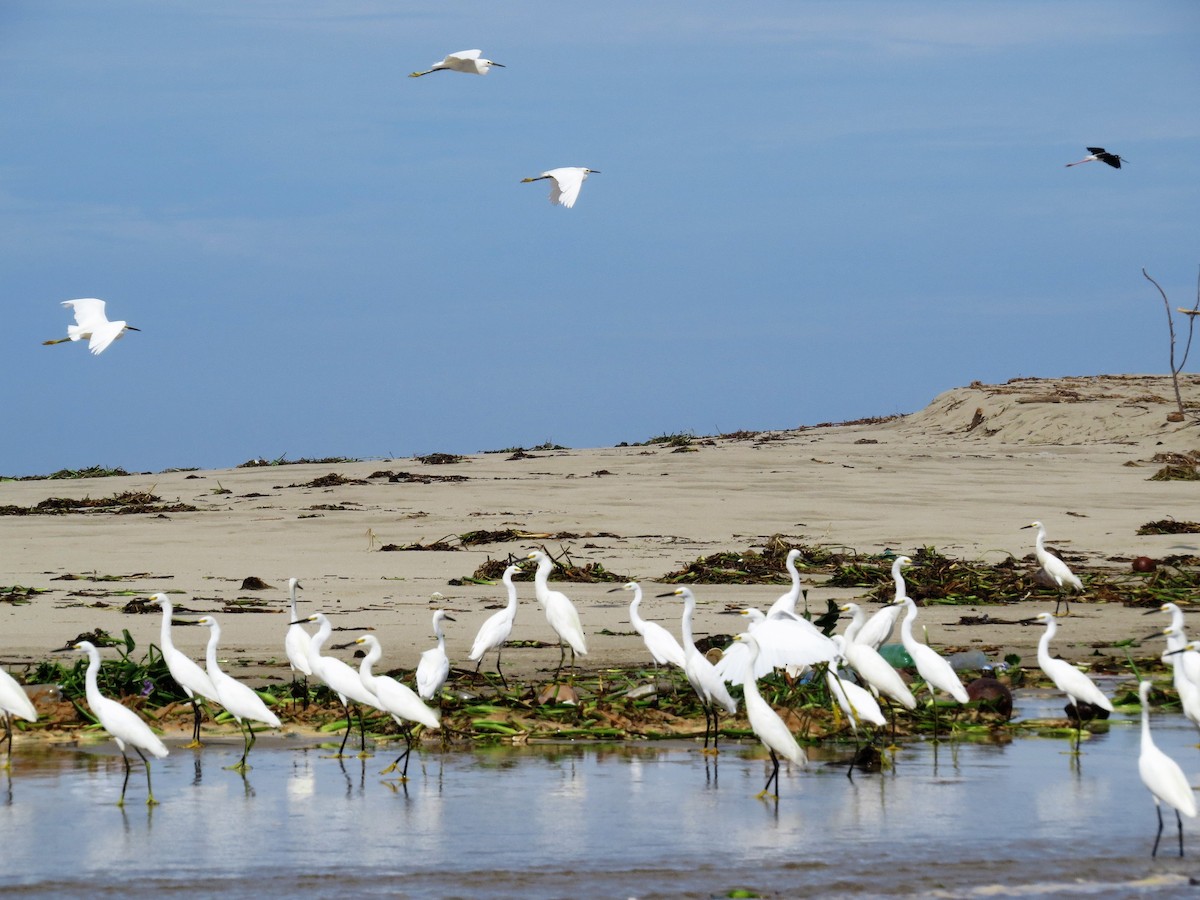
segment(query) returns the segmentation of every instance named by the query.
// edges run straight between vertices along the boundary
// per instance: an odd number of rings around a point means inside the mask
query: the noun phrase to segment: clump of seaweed
[[[333,465],[353,463],[359,461],[353,458],[341,457],[309,458],[302,458],[295,460],[288,460],[282,455],[271,460],[266,460],[259,458],[248,460],[238,465],[237,468],[253,468],[292,465],[302,465],[306,464],[317,465]]]
[[[423,464],[430,465],[442,465],[457,464],[465,461],[465,457],[460,455],[440,452],[437,452],[425,455],[419,455],[414,457],[415,460]]]
[[[1137,529],[1136,535],[1145,535],[1182,534],[1189,533],[1200,533],[1200,523],[1182,520],[1164,519],[1146,523]]]
[[[13,505],[0,506],[0,515],[39,515],[80,514],[88,512],[123,514],[186,512],[197,511],[197,507],[185,503],[161,504],[161,497],[146,491],[126,491],[104,498],[71,498],[53,497],[43,500],[31,507],[25,507]]]
[[[423,544],[419,542],[415,542],[404,545],[399,545],[392,543],[385,544],[379,548],[381,552],[411,551],[460,551],[462,547],[451,544],[444,539],[427,544]]]
[[[390,470],[380,470],[370,474],[369,479],[386,478],[389,483],[418,483],[422,484],[441,483],[457,483],[469,480],[467,476],[461,475],[446,475],[418,474],[407,472],[394,472]]]
[[[553,564],[549,577],[551,581],[579,583],[624,583],[631,580],[631,576],[615,574],[606,569],[602,563],[590,562],[580,565],[576,564],[564,548],[557,557],[542,545],[541,549],[550,557]],[[479,566],[471,576],[451,580],[450,584],[459,585],[467,583],[482,584],[492,584],[499,580],[508,566],[524,562],[526,555],[518,556],[510,553],[503,559],[489,559]],[[514,581],[532,580],[534,571],[532,566],[514,575]]]
[[[365,480],[361,479],[350,478],[337,473],[332,473],[317,478],[305,483],[295,483],[287,486],[291,488],[324,488],[348,485],[360,485],[369,483]]]
[[[774,535],[765,545],[761,552],[751,549],[743,551],[726,551],[699,558],[680,569],[666,574],[659,579],[663,583],[684,584],[788,584],[790,579],[785,567],[785,560],[790,550],[797,549],[801,554],[796,562],[797,568],[813,572],[830,571],[843,565],[849,556],[826,548],[795,543],[781,535]]]

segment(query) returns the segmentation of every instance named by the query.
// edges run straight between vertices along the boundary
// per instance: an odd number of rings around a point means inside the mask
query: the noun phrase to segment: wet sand
[[[0,505],[32,506],[50,497],[108,497],[124,491],[150,491],[167,504],[194,504],[197,512],[0,516],[1,582],[45,589],[27,605],[0,604],[0,662],[19,672],[84,631],[129,629],[141,646],[158,639],[159,616],[121,613],[131,596],[169,590],[178,608],[217,615],[223,626],[222,658],[241,674],[270,679],[289,678],[282,650],[288,576],[303,582],[301,612],[326,611],[335,622],[335,643],[372,628],[384,646],[384,667],[413,667],[421,650],[433,645],[429,619],[435,590],[458,621],[447,625],[447,651],[462,666],[477,627],[505,599],[502,587],[447,583],[472,574],[482,562],[538,545],[643,581],[652,599],[658,578],[698,557],[720,551],[759,548],[772,536],[868,554],[932,547],[952,556],[993,561],[1032,553],[1032,532],[1019,529],[1035,518],[1046,522],[1051,546],[1086,557],[1089,566],[1126,572],[1131,557],[1200,554],[1200,535],[1136,536],[1137,527],[1153,519],[1197,519],[1200,483],[1147,480],[1160,466],[1154,455],[1200,450],[1197,424],[1167,420],[1175,405],[1169,377],[1103,376],[979,385],[948,391],[918,413],[896,419],[693,441],[691,453],[659,445],[533,452],[518,460],[505,453],[481,453],[444,466],[406,459],[147,474],[97,480],[0,482]],[[920,613],[935,647],[974,647],[1031,658],[1040,629],[1012,625],[962,626],[960,617],[985,612],[1008,621],[1031,616],[1046,605],[1030,602],[1014,607],[930,607]],[[589,635],[588,668],[648,661],[627,620],[627,595],[609,593],[609,585],[566,585]],[[1147,635],[1158,622],[1115,604],[1089,602],[1085,595],[1062,625],[1055,649],[1066,658],[1084,659],[1124,638]],[[768,605],[783,588],[698,585],[698,633],[735,633],[741,620],[723,614],[728,605]],[[380,552],[383,544],[429,543],[479,529],[576,536],[526,539],[456,551]],[[555,641],[528,585],[522,585],[514,640]],[[526,678],[558,662],[556,648],[506,649],[505,670]],[[647,599],[642,614],[675,628],[680,609],[678,601]],[[826,588],[815,577],[808,582],[810,606],[823,611],[826,598],[852,599],[863,592]],[[207,633],[180,628],[175,643],[200,658]],[[247,596],[267,603],[275,614],[223,613]],[[466,480],[419,483],[370,476],[381,471]],[[1193,411],[1200,405],[1200,376],[1184,378],[1184,397]],[[327,487],[303,486],[332,473],[360,482]],[[245,577],[258,576],[274,587],[257,593],[240,589]]]

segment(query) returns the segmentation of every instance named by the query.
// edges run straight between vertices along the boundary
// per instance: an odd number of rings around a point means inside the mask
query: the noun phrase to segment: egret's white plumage
[[[137,714],[116,701],[102,695],[98,687],[98,677],[101,661],[98,649],[89,641],[82,641],[73,645],[73,649],[84,652],[90,657],[85,679],[85,692],[89,708],[105,730],[114,739],[122,753],[125,764],[125,775],[118,805],[123,805],[130,772],[130,763],[125,751],[126,745],[132,747],[142,759],[146,769],[148,794],[147,803],[154,804],[149,763],[142,751],[148,752],[157,758],[165,758],[169,751],[163,742]]]
[[[1059,605],[1063,602],[1062,591],[1067,588],[1076,592],[1084,590],[1082,582],[1061,559],[1048,552],[1045,547],[1046,530],[1043,522],[1035,521],[1021,528],[1036,528],[1035,555],[1042,572],[1049,581],[1056,586],[1059,592],[1059,600],[1056,604],[1055,612],[1057,616]],[[1067,614],[1069,614],[1069,599],[1067,602]]]
[[[847,641],[868,645],[877,650],[891,639],[896,622],[903,610],[898,601],[907,596],[906,584],[902,572],[903,568],[912,564],[912,560],[906,556],[897,556],[892,562],[891,573],[895,587],[893,602],[879,610],[868,618],[864,617],[859,625],[857,615],[845,634]]]
[[[948,662],[930,647],[917,641],[913,635],[913,622],[917,615],[917,608],[912,598],[904,597],[892,602],[905,608],[906,612],[901,624],[902,644],[912,659],[920,676],[926,683],[932,693],[936,688],[950,694],[958,703],[967,703],[970,699],[958,676]]]
[[[844,636],[834,636],[835,641],[841,638],[840,648],[841,654],[848,664],[871,689],[903,705],[906,709],[913,710],[916,706],[916,700],[900,673],[880,655],[876,648],[868,644],[849,640]],[[857,604],[848,603],[839,608],[842,612],[851,612],[855,617],[863,615]]]
[[[439,609],[434,612],[432,619],[433,632],[437,641],[436,646],[422,652],[415,674],[419,696],[424,700],[431,700],[443,686],[449,675],[450,663],[445,650],[445,642],[442,624],[443,620],[456,621],[443,609]]]
[[[575,654],[587,655],[586,640],[579,615],[574,605],[566,595],[558,591],[551,590],[548,585],[550,573],[554,563],[544,551],[536,550],[528,554],[527,559],[535,561],[537,567],[535,575],[535,596],[542,605],[548,622],[559,638],[560,650],[560,670],[565,656],[564,642],[571,647],[573,667]]]
[[[706,726],[704,752],[708,752],[710,728],[710,721],[713,743],[713,753],[717,752],[718,720],[717,705],[721,706],[730,714],[736,713],[737,707],[736,701],[731,697],[722,678],[711,663],[699,652],[694,641],[692,623],[696,602],[693,592],[688,587],[681,587],[660,597],[676,596],[684,598],[684,607],[681,619],[681,643],[685,657],[684,673],[696,693],[706,714]]]
[[[770,753],[773,766],[772,771],[759,797],[766,797],[773,780],[778,791],[779,756],[799,766],[807,763],[806,755],[782,719],[760,694],[756,679],[752,678],[744,683],[744,696],[747,718],[753,731]],[[759,650],[758,644],[754,636],[749,632],[736,635],[735,641],[742,642],[747,646],[751,660],[751,668]]]
[[[36,709],[25,690],[7,671],[0,669],[0,713],[3,713],[8,752],[4,767],[10,766],[12,749],[12,716],[34,723],[37,719]]]
[[[1188,643],[1188,639],[1185,626],[1185,615],[1183,611],[1176,603],[1167,602],[1160,607],[1161,611],[1169,613],[1171,617],[1171,624],[1163,633],[1168,636],[1171,650],[1177,650]],[[1172,662],[1176,664],[1182,663],[1183,671],[1187,678],[1200,689],[1200,653],[1193,651],[1185,651],[1172,657]]]
[[[218,702],[235,718],[244,737],[244,750],[240,761],[230,768],[241,770],[248,768],[246,761],[248,753],[256,740],[252,725],[256,721],[275,728],[281,727],[281,721],[267,706],[263,700],[254,690],[221,670],[218,662],[217,651],[221,633],[219,623],[211,616],[203,616],[197,621],[200,625],[209,628],[211,632],[206,650],[206,662],[207,672],[216,690]]]
[[[731,684],[740,685],[753,678],[762,678],[778,667],[801,672],[819,663],[831,660],[837,652],[832,641],[809,621],[786,613],[765,616],[757,610],[747,609],[741,612],[752,620],[746,631],[755,637],[758,651],[752,663],[748,644],[735,642],[726,649],[722,657],[714,666],[723,680]]]
[[[406,742],[406,751],[392,764],[383,770],[383,774],[394,771],[402,760],[405,764],[402,778],[407,778],[407,763],[411,750],[411,736],[409,723],[417,723],[431,729],[440,729],[440,717],[438,712],[427,706],[418,695],[405,685],[386,675],[373,674],[373,666],[381,658],[382,650],[379,641],[372,635],[364,635],[355,641],[359,644],[365,644],[369,650],[360,663],[359,675],[362,683],[378,700],[379,704],[403,729]]]
[[[318,623],[318,629],[309,640],[308,659],[312,673],[337,695],[347,714],[347,727],[338,755],[343,755],[351,726],[350,702],[382,710],[379,700],[363,683],[358,672],[341,660],[334,657],[321,655],[321,649],[332,633],[332,624],[324,613],[316,613],[301,621]],[[361,750],[365,755],[365,732],[360,708],[359,713]]]
[[[583,182],[587,179],[588,175],[600,171],[584,167],[562,167],[549,170],[536,177],[529,177],[522,179],[522,184],[546,179],[551,180],[552,185],[548,200],[553,204],[558,204],[571,209],[577,200]]]
[[[101,353],[128,330],[140,331],[123,320],[109,321],[105,314],[105,301],[95,298],[85,298],[73,300],[63,301],[62,305],[73,310],[76,324],[68,326],[68,338],[46,340],[43,344],[50,345],[84,339],[89,341],[89,350],[94,356]]]
[[[156,593],[149,598],[149,602],[160,607],[163,613],[160,637],[160,649],[173,680],[182,688],[193,704],[194,723],[191,747],[200,747],[200,732],[201,712],[198,697],[213,702],[219,702],[216,688],[208,674],[190,657],[178,650],[173,643],[172,634],[173,605],[165,593]]]
[[[788,591],[779,597],[766,612],[767,619],[778,613],[784,613],[798,618],[796,606],[802,595],[802,588],[800,576],[795,562],[802,555],[802,551],[798,549],[791,549],[785,557],[785,567],[791,579],[791,585]]]
[[[507,591],[507,605],[502,609],[492,614],[479,629],[475,638],[468,659],[477,662],[476,672],[485,654],[495,649],[497,653],[496,667],[503,683],[508,686],[501,670],[501,655],[503,646],[510,636],[515,620],[518,602],[517,590],[512,579],[520,570],[520,565],[510,565],[505,570],[501,579]]]
[[[1035,618],[1045,624],[1046,629],[1039,641],[1037,656],[1039,667],[1058,689],[1066,693],[1073,704],[1082,701],[1111,712],[1114,708],[1110,700],[1094,683],[1087,675],[1066,661],[1051,657],[1049,650],[1049,643],[1057,632],[1058,623],[1053,615],[1047,612],[1041,612]]]
[[[285,638],[285,651],[289,661],[289,665],[293,673],[299,672],[307,677],[312,674],[308,653],[311,637],[300,623],[297,606],[297,589],[302,587],[294,576],[288,580],[290,619]]]
[[[1200,661],[1200,654],[1193,650],[1187,650],[1188,642],[1182,627],[1169,626],[1163,632],[1167,639],[1166,651],[1162,655],[1163,662],[1172,667],[1173,684],[1179,696],[1182,710],[1187,718],[1200,729],[1200,686],[1187,673],[1186,660]],[[1165,604],[1171,607],[1175,604]]]
[[[469,74],[486,75],[491,67],[506,67],[490,59],[482,58],[480,49],[471,49],[448,54],[441,61],[433,63],[428,70],[410,73],[410,77],[420,77],[438,71],[455,71]]]
[[[685,665],[685,655],[682,647],[672,634],[656,622],[646,620],[640,615],[639,608],[643,598],[643,592],[638,582],[629,582],[622,587],[614,590],[632,591],[633,595],[629,609],[630,622],[641,636],[646,647],[655,663],[659,665],[670,664],[682,669]]]
[[[1139,683],[1139,694],[1141,705],[1141,742],[1138,764],[1139,774],[1143,783],[1152,794],[1158,818],[1158,828],[1151,856],[1156,856],[1163,828],[1161,804],[1166,803],[1176,811],[1179,840],[1179,856],[1183,856],[1182,824],[1179,813],[1194,819],[1198,813],[1195,797],[1189,782],[1179,765],[1156,746],[1152,737],[1149,720],[1149,693],[1152,683],[1144,680]]]
[[[852,729],[857,733],[858,725],[864,723],[880,726],[886,725],[886,720],[878,703],[869,691],[852,681],[842,677],[839,672],[839,664],[844,658],[842,654],[846,645],[843,635],[835,635],[832,639],[837,646],[839,653],[826,667],[826,682],[831,694],[850,723]]]

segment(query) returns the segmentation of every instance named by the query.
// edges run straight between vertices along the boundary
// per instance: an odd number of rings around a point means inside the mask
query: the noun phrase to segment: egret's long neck
[[[906,583],[901,571],[902,566],[899,562],[895,562],[892,568],[892,575],[895,586],[895,595],[897,598],[906,596]]]
[[[856,604],[851,604],[851,621],[843,633],[844,638],[847,643],[852,642],[865,623],[866,619],[864,611]]]
[[[901,624],[902,636],[910,643],[916,642],[913,633],[913,623],[917,615],[917,609],[914,603],[910,599],[904,604],[906,612]]]
[[[360,664],[360,672],[364,683],[370,682],[374,680],[373,669],[374,664],[381,658],[382,652],[381,646],[375,642],[369,649]]]
[[[173,611],[170,603],[162,601],[161,605],[163,616],[161,627],[161,632],[160,643],[163,650],[169,650],[173,649],[173,643],[171,635],[171,624]]]
[[[290,587],[290,601],[291,621],[295,623],[298,619],[296,586],[293,583]]]
[[[535,576],[535,592],[538,600],[544,602],[545,597],[549,592],[548,582],[550,573],[552,569],[552,564],[547,556],[539,560]]]
[[[1046,664],[1050,659],[1049,650],[1049,644],[1056,630],[1056,624],[1052,621],[1047,624],[1045,632],[1039,640],[1037,653],[1039,665],[1045,670]]]
[[[1149,717],[1149,706],[1147,693],[1141,694],[1141,736],[1143,744],[1153,743],[1150,730]]]
[[[218,625],[214,622],[210,627],[211,631],[206,651],[206,663],[207,669],[210,675],[219,671],[219,665],[217,659],[217,647],[220,636],[220,630]]]
[[[435,636],[437,640],[438,647],[444,654],[444,634],[442,629],[441,620],[439,619],[434,628]]]
[[[332,626],[327,618],[318,619],[319,625],[318,631],[313,634],[309,642],[309,656],[310,664],[319,659],[321,650],[324,643],[332,633]]]
[[[98,686],[98,674],[101,664],[99,652],[94,648],[88,651],[89,661],[85,678],[85,691],[89,705],[95,712],[101,695]]]
[[[692,618],[695,607],[695,598],[688,595],[685,599],[684,610],[681,623],[681,633],[684,640],[684,646],[697,652],[694,641],[692,626]]]
[[[517,590],[512,580],[511,575],[503,579],[507,592],[508,598],[506,610],[510,615],[515,614],[517,603]]]

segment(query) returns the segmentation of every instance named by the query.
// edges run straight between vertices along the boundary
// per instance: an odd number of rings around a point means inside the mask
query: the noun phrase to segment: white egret
[[[161,651],[172,678],[191,700],[194,716],[192,742],[185,747],[194,748],[201,746],[200,735],[201,714],[200,699],[219,703],[217,691],[210,676],[191,658],[177,649],[172,641],[172,625],[173,605],[165,593],[156,593],[149,598],[149,602],[160,607],[163,613],[160,638]]]
[[[338,698],[346,712],[347,720],[346,731],[338,753],[339,757],[343,755],[352,724],[351,702],[359,705],[360,741],[360,751],[365,757],[365,728],[361,706],[365,705],[382,710],[379,700],[363,683],[358,672],[340,659],[321,655],[321,649],[332,633],[332,623],[323,613],[316,613],[301,621],[318,623],[318,630],[310,637],[308,658],[312,673],[326,685]]]
[[[881,656],[876,648],[867,643],[860,643],[849,639],[842,635],[841,653],[849,665],[871,689],[899,703],[907,709],[912,711],[916,706],[915,697],[897,670]],[[848,603],[839,607],[842,612],[850,612],[857,617],[863,615],[857,604]]]
[[[130,773],[130,762],[125,750],[127,744],[135,750],[145,765],[148,792],[147,805],[156,804],[152,793],[150,765],[144,754],[143,749],[157,758],[165,758],[169,752],[164,743],[138,715],[118,702],[102,695],[98,686],[98,674],[101,664],[99,650],[89,641],[82,641],[73,645],[73,649],[87,653],[89,658],[85,682],[85,693],[89,707],[100,724],[115,741],[122,753],[125,765],[125,775],[118,805],[123,806]]]
[[[798,618],[796,606],[803,593],[800,576],[795,561],[802,555],[802,551],[798,549],[791,549],[785,557],[785,567],[791,579],[791,587],[773,603],[766,613],[768,619],[778,613],[785,613]]]
[[[619,588],[614,588],[613,591],[621,590],[633,592],[633,596],[629,609],[630,622],[639,634],[656,665],[671,664],[683,670],[685,664],[685,658],[683,649],[673,635],[662,626],[655,622],[646,620],[640,615],[639,608],[643,598],[643,592],[639,582],[632,581]]]
[[[558,204],[572,209],[578,197],[583,182],[587,179],[588,175],[600,171],[584,167],[562,167],[549,170],[536,177],[529,177],[522,179],[522,184],[546,179],[551,180],[552,185],[548,200],[553,204]]]
[[[542,605],[548,622],[559,638],[560,654],[560,662],[555,674],[556,680],[565,660],[565,644],[571,647],[571,666],[575,667],[575,654],[587,655],[586,640],[579,615],[570,599],[563,593],[550,590],[548,584],[549,576],[553,566],[552,560],[544,551],[536,550],[528,554],[527,559],[535,561],[537,566],[535,577],[535,595]]]
[[[25,690],[7,671],[0,669],[0,711],[3,715],[7,742],[6,768],[11,767],[12,743],[12,716],[34,723],[37,719],[36,709]]]
[[[859,724],[871,724],[881,727],[888,724],[878,703],[868,690],[850,680],[841,678],[838,670],[846,644],[843,635],[835,635],[832,639],[838,647],[839,654],[828,663],[826,670],[826,682],[831,694],[850,723],[853,731],[857,734]]]
[[[383,770],[381,774],[391,773],[403,762],[402,779],[407,780],[407,766],[412,747],[411,723],[415,722],[432,729],[440,728],[440,714],[426,705],[418,695],[405,685],[388,676],[374,674],[372,668],[382,655],[381,645],[373,635],[365,635],[356,640],[356,644],[365,644],[369,650],[360,663],[359,676],[363,684],[378,700],[379,704],[402,728],[406,744],[405,752],[392,764]]]
[[[1160,611],[1169,613],[1171,617],[1171,624],[1163,633],[1168,636],[1169,649],[1176,650],[1188,643],[1185,625],[1185,615],[1183,611],[1177,604],[1169,602],[1160,606]],[[1184,673],[1191,682],[1200,688],[1200,654],[1193,651],[1186,651],[1172,658],[1172,662],[1182,663]]]
[[[1037,528],[1035,542],[1035,555],[1042,572],[1059,589],[1054,615],[1058,615],[1059,604],[1066,602],[1065,615],[1069,615],[1069,600],[1063,597],[1063,589],[1068,588],[1077,592],[1084,590],[1080,579],[1072,573],[1066,563],[1046,550],[1044,544],[1046,533],[1045,526],[1039,521],[1035,521],[1021,528]]]
[[[228,768],[244,772],[247,768],[247,754],[257,739],[251,725],[256,721],[275,728],[281,727],[281,721],[267,706],[263,700],[254,690],[221,670],[217,658],[217,648],[220,638],[220,627],[212,616],[202,616],[197,623],[211,630],[206,652],[207,671],[217,692],[218,702],[235,718],[244,737],[244,749],[240,762]]]
[[[293,699],[295,695],[294,689],[297,671],[304,676],[304,697],[306,708],[308,700],[307,677],[313,673],[308,658],[308,649],[311,637],[300,623],[297,606],[297,589],[303,589],[296,578],[292,577],[288,580],[290,619],[285,638],[285,650],[293,676]]]
[[[455,52],[447,55],[440,61],[433,63],[428,70],[410,73],[410,77],[420,77],[438,71],[455,71],[469,74],[486,75],[491,67],[505,67],[504,65],[489,59],[481,58],[481,49],[474,49]]]
[[[449,675],[450,663],[445,650],[445,641],[441,622],[446,621],[456,621],[443,609],[439,609],[434,612],[432,619],[433,632],[437,641],[437,645],[422,652],[415,674],[419,696],[424,700],[431,700],[443,686]]]
[[[51,345],[88,339],[90,352],[94,355],[98,355],[127,331],[141,331],[123,320],[109,321],[105,314],[105,301],[93,298],[63,301],[62,305],[73,309],[76,324],[68,326],[68,337],[43,341],[43,345]]]
[[[1115,154],[1107,152],[1104,148],[1096,147],[1087,147],[1089,155],[1078,161],[1066,164],[1066,168],[1089,162],[1096,161],[1101,161],[1115,168],[1120,168],[1122,162],[1127,162],[1123,158]]]
[[[783,613],[765,617],[759,610],[747,609],[741,612],[752,619],[747,631],[755,636],[758,649],[755,661],[751,664],[748,644],[733,642],[714,667],[724,681],[738,686],[751,678],[762,678],[776,668],[803,671],[819,663],[831,660],[837,652],[833,642],[808,620]]]
[[[913,660],[919,674],[929,689],[935,712],[935,726],[934,735],[936,740],[938,723],[936,718],[938,710],[935,688],[950,694],[959,703],[968,703],[970,699],[958,676],[948,662],[930,647],[917,641],[913,635],[913,622],[917,615],[917,608],[913,600],[907,596],[893,601],[897,605],[903,605],[906,612],[901,624],[902,644]]]
[[[780,756],[798,765],[805,765],[807,761],[806,755],[782,719],[761,695],[755,678],[749,678],[744,685],[744,698],[747,717],[751,728],[769,752],[772,763],[772,770],[762,791],[756,796],[760,799],[769,796],[778,799],[777,795],[768,794],[773,781],[777,792],[780,763]],[[752,666],[759,649],[755,637],[748,632],[735,636],[735,641],[743,642],[749,650]]]
[[[1139,683],[1139,694],[1141,705],[1141,744],[1138,764],[1139,774],[1143,783],[1152,794],[1158,819],[1158,827],[1151,857],[1156,856],[1163,829],[1161,804],[1166,803],[1174,809],[1176,813],[1179,844],[1179,856],[1183,857],[1183,840],[1180,813],[1194,819],[1197,814],[1196,800],[1188,780],[1179,765],[1156,746],[1152,738],[1149,721],[1149,693],[1152,683],[1144,680]]]
[[[1182,627],[1169,626],[1163,632],[1167,639],[1167,648],[1162,657],[1164,662],[1172,667],[1173,684],[1179,696],[1182,710],[1187,718],[1200,729],[1200,686],[1188,675],[1186,660],[1200,661],[1200,653],[1187,649],[1188,642]]]
[[[1087,675],[1066,661],[1050,657],[1049,644],[1056,632],[1058,624],[1054,616],[1047,612],[1037,614],[1036,619],[1047,626],[1038,644],[1037,658],[1039,667],[1058,689],[1066,693],[1076,712],[1077,736],[1075,752],[1078,752],[1084,714],[1080,706],[1081,701],[1111,712],[1114,708],[1110,700],[1091,680]]]
[[[719,724],[717,706],[723,707],[731,715],[737,712],[737,702],[731,697],[721,677],[713,666],[698,650],[693,639],[692,622],[696,601],[693,593],[688,587],[681,587],[658,597],[678,596],[684,599],[684,607],[681,619],[682,645],[685,657],[684,673],[697,695],[706,716],[706,725],[703,754],[709,753],[709,735],[711,726],[712,740],[712,754],[718,753]]]
[[[896,623],[903,609],[898,603],[900,599],[907,596],[907,588],[902,572],[903,567],[912,565],[912,560],[906,556],[897,556],[892,562],[891,573],[895,586],[893,602],[885,606],[858,624],[858,615],[845,631],[846,640],[868,645],[877,650],[891,639]]]
[[[475,638],[468,659],[477,662],[476,673],[478,673],[484,655],[492,650],[497,650],[496,669],[501,678],[503,684],[507,689],[507,682],[501,670],[501,655],[503,646],[510,636],[515,620],[518,602],[517,591],[512,579],[521,570],[519,565],[510,565],[505,570],[501,579],[507,591],[507,607],[492,614],[479,629]]]

